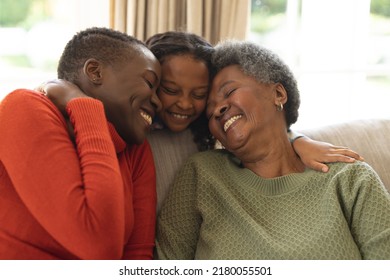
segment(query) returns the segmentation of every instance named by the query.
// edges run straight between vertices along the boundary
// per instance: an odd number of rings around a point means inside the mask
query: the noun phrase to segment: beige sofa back
[[[328,142],[337,145],[346,146],[354,150],[364,157],[365,161],[373,167],[390,193],[390,119],[374,120],[366,120],[352,121],[340,124],[317,128],[315,129],[310,129],[299,131],[313,139]]]

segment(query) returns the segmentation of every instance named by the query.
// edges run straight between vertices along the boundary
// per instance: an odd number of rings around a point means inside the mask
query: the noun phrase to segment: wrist
[[[291,131],[288,132],[288,137],[291,144],[292,144],[297,140],[301,138],[306,137],[304,134],[294,131],[289,130]]]

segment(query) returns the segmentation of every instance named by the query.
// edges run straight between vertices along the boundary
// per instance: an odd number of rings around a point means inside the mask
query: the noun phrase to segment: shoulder
[[[18,109],[12,113],[19,112],[23,114],[27,112],[35,111],[40,109],[45,108],[44,110],[48,109],[52,111],[57,113],[57,109],[54,105],[46,96],[39,92],[27,89],[17,89],[7,95],[3,99],[0,104],[2,111],[7,109],[11,110]]]
[[[357,161],[353,163],[341,163],[341,162],[330,164],[330,173],[334,175],[335,176],[344,176],[357,179],[361,178],[370,179],[374,179],[379,178],[379,177],[375,171],[368,163],[360,161]]]
[[[385,187],[379,176],[373,168],[366,162],[357,161],[353,163],[334,163],[330,165],[329,175],[333,178],[329,178],[338,183],[344,191],[359,192],[363,191],[363,192],[375,190],[386,191]]]
[[[216,149],[212,150],[209,150],[196,153],[189,158],[195,161],[196,161],[204,159],[217,160],[221,160],[219,159],[230,157],[232,154],[226,150],[224,149]]]
[[[182,189],[185,184],[201,186],[207,181],[213,181],[225,176],[225,171],[229,169],[228,167],[231,161],[230,158],[231,155],[228,151],[219,149],[220,150],[210,150],[206,151],[198,152],[190,156],[184,163],[179,170],[176,177],[175,181]]]
[[[19,103],[23,104],[24,103],[36,101],[37,102],[44,102],[44,99],[47,99],[44,95],[38,92],[32,90],[26,89],[16,89],[4,97],[4,98],[1,103],[2,105],[5,104]]]
[[[192,133],[189,129],[187,129],[181,132],[173,132],[168,129],[161,129],[157,130],[153,130],[148,134],[147,138],[153,148],[163,148],[172,147],[177,148],[182,147],[195,146]]]
[[[53,103],[44,95],[36,91],[25,89],[18,89],[5,96],[4,98],[0,103],[0,113],[3,125],[23,126],[28,127],[34,124],[35,126],[44,125],[48,123],[58,125],[64,125],[65,122],[61,113]],[[52,120],[56,120],[54,124]],[[7,116],[13,116],[11,118]]]
[[[161,161],[166,165],[166,160],[171,160],[181,165],[189,156],[197,152],[198,152],[197,145],[193,140],[193,136],[191,131],[187,129],[181,132],[173,132],[168,129],[161,129],[159,130],[154,130],[150,132],[147,138],[151,146],[154,155],[156,160]]]
[[[234,163],[232,164],[239,165],[240,161],[232,154],[228,151],[224,149],[216,149],[214,150],[210,150],[196,153],[191,156],[187,162],[187,164],[191,164],[193,165],[211,167],[215,165],[219,166]]]

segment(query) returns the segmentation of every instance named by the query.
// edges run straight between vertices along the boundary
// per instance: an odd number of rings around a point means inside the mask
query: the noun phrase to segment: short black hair
[[[79,73],[79,71],[87,60],[91,58],[94,58],[108,65],[115,65],[124,61],[127,61],[140,51],[139,45],[147,48],[143,42],[129,35],[112,29],[101,27],[92,27],[79,32],[68,42],[60,58],[57,70],[58,79],[64,79],[73,82],[77,82]],[[135,51],[133,52],[129,52],[129,47]]]

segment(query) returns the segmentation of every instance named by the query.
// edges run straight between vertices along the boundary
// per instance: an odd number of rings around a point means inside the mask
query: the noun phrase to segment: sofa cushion
[[[346,146],[359,153],[365,160],[369,164],[375,169],[385,186],[390,191],[390,119],[373,119],[369,120],[361,120],[351,121],[343,123],[319,128],[302,130],[300,132],[315,140],[325,141],[335,145]]]

